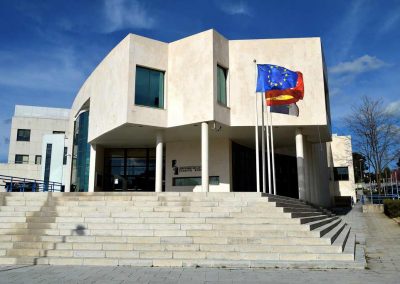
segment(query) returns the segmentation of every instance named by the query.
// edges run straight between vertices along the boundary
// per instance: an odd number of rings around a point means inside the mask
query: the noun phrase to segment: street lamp
[[[363,159],[359,159],[360,169],[360,183],[362,183],[363,177],[363,171],[361,165],[361,164],[364,160]]]

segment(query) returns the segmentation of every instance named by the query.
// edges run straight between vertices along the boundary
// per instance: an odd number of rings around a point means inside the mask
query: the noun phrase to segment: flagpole
[[[259,161],[259,149],[258,130],[259,126],[258,121],[258,94],[256,90],[255,95],[255,141],[256,169],[256,178],[257,192],[260,192],[260,180]],[[255,67],[255,87],[257,84],[257,68],[256,59],[253,60]]]
[[[269,194],[272,194],[271,177],[271,166],[270,147],[270,141],[268,119],[268,107],[266,107],[267,113],[266,134],[265,132],[267,143],[267,157],[268,175],[268,190]],[[266,100],[264,96],[263,101],[263,113],[264,111],[264,107],[266,104]]]
[[[275,166],[274,149],[274,140],[273,127],[272,118],[272,114],[270,110],[270,106],[269,105],[268,109],[270,117],[270,124],[271,142],[271,148],[272,162],[272,166],[273,184],[273,194],[276,195],[276,183]]]
[[[269,144],[268,139],[268,126],[266,130],[265,127],[264,116],[265,104],[265,100],[263,97],[263,93],[261,93],[262,97],[261,96],[262,100],[262,177],[263,185],[262,183],[263,193],[266,193],[266,181],[265,162],[265,140],[267,140],[267,148]],[[268,160],[268,174],[269,172],[269,159]],[[267,139],[264,138],[266,138],[264,133],[266,133],[267,137]],[[268,158],[269,158],[269,154],[268,153]],[[270,192],[270,187],[269,190]]]

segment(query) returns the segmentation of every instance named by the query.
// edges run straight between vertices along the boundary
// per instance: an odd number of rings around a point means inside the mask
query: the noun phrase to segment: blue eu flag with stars
[[[268,64],[257,64],[258,74],[257,81],[256,92],[264,92],[272,90],[281,90],[290,89],[296,87],[298,76],[297,72],[292,71],[286,68],[280,66]]]

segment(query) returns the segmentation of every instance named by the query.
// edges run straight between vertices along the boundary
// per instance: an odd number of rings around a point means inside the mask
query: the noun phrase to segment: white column
[[[296,139],[295,137],[296,145],[296,153],[297,163],[298,181],[299,199],[301,200],[305,200],[306,196],[305,195],[305,183],[304,162],[304,155],[303,136],[301,130],[302,129],[296,129]]]
[[[209,190],[209,146],[208,127],[208,123],[206,122],[202,122],[201,125],[201,167],[202,171],[201,173],[202,187],[202,191],[204,192],[208,192]]]
[[[265,138],[267,135],[267,144],[269,140],[268,138],[268,126],[266,130],[265,127],[264,113],[265,107],[265,101],[262,97],[262,135],[262,160],[262,189],[263,193],[266,193],[266,174],[265,155]],[[269,147],[267,147],[267,151],[269,151]],[[267,132],[264,131],[266,131],[267,129]],[[269,166],[268,169],[269,171]],[[269,189],[270,191],[270,186]]]
[[[303,138],[303,154],[304,160],[303,158],[304,184],[304,200],[305,200],[312,203],[311,195],[312,189],[312,183],[310,177],[311,173],[310,170],[312,169],[312,165],[310,157],[309,144],[307,141],[304,141],[304,135]]]
[[[258,129],[259,127],[258,122],[258,102],[257,104],[258,99],[258,95],[256,92],[255,101],[255,146],[256,172],[256,178],[257,192],[260,192],[260,179],[259,155],[259,148]]]
[[[96,145],[90,145],[90,157],[89,172],[88,191],[89,192],[94,192],[95,187],[96,169]]]
[[[162,175],[163,155],[163,136],[161,132],[159,132],[158,134],[157,132],[156,145],[156,160],[155,179],[155,192],[162,192]]]

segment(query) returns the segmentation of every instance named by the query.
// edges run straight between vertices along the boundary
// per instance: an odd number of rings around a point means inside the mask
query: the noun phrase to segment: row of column
[[[202,122],[201,125],[201,170],[202,192],[209,192],[209,147],[208,126],[208,122]],[[156,140],[156,159],[155,182],[155,192],[162,192],[162,183],[163,175],[162,177],[163,147],[163,136],[161,132],[158,132]]]
[[[298,183],[299,199],[311,201],[316,196],[311,197],[309,191],[310,185],[307,186],[308,190],[306,192],[306,179],[309,175],[308,173],[309,167],[305,158],[304,136],[300,128],[296,130],[295,142],[296,140],[296,155],[297,161]],[[201,170],[202,192],[209,192],[209,146],[208,123],[204,121],[201,125]],[[162,132],[158,132],[156,139],[156,158],[155,181],[155,192],[162,192],[162,182],[163,148],[164,144]],[[94,188],[94,169],[96,161],[96,146],[92,144],[91,149],[90,174],[89,179],[89,190]]]

